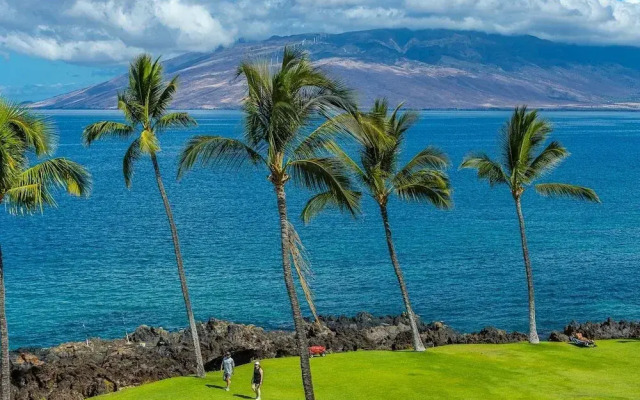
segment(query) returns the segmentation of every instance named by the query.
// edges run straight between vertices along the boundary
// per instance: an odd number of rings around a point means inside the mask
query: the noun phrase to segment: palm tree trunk
[[[519,196],[515,196],[515,200],[517,213],[518,215],[522,247],[528,289],[529,321],[529,342],[533,344],[539,344],[539,339],[536,328],[535,305],[534,290],[532,272],[527,243],[524,219],[521,207],[521,201]]]
[[[9,350],[8,329],[6,317],[5,302],[5,296],[4,273],[2,254],[1,247],[0,250],[0,343],[2,353],[1,376],[1,384],[2,400],[10,400],[11,390],[10,367]]]
[[[195,354],[197,367],[196,375],[199,377],[205,377],[205,373],[198,333],[192,309],[180,248],[178,235],[173,216],[170,204],[167,197],[156,156],[153,152],[151,157],[155,173],[157,184],[161,195],[168,220],[170,225],[178,271],[181,284],[182,292],[191,331]]]
[[[283,183],[274,183],[277,198],[277,202],[280,221],[283,271],[285,284],[289,298],[293,317],[297,340],[303,385],[305,394],[305,400],[314,400],[315,398],[309,359],[308,343],[306,335],[306,331],[294,283],[293,274],[291,264],[289,244],[289,233],[286,200],[286,197]]]
[[[398,261],[392,238],[392,234],[388,218],[386,204],[380,204],[380,209],[386,235],[386,239],[390,256],[398,281],[406,310],[411,325],[413,344],[414,350],[420,352],[425,351],[425,347],[420,336],[415,315],[412,309],[407,288],[404,279],[403,274]]]

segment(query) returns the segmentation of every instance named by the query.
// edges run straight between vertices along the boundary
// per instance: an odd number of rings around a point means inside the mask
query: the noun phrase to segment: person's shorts
[[[225,380],[225,381],[231,378],[231,374],[229,373],[224,372],[223,375],[223,380]]]

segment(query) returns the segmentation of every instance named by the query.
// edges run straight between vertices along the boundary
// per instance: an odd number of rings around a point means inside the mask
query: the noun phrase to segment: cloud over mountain
[[[406,27],[412,29],[438,28],[472,30],[510,35],[529,34],[550,40],[577,43],[638,45],[640,41],[640,2],[635,0],[327,0],[320,2],[313,0],[224,0],[220,1],[192,0],[61,0],[53,1],[31,0],[0,0],[0,51],[13,51],[53,60],[62,60],[78,63],[119,63],[130,59],[132,55],[144,51],[170,56],[190,51],[207,52],[222,46],[228,46],[240,38],[261,39],[274,35],[285,35],[309,32],[336,33],[361,29]]]

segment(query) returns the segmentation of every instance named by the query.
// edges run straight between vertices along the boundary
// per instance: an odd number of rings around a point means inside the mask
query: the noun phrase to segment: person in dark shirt
[[[261,388],[263,381],[263,371],[258,360],[254,363],[254,367],[252,381],[252,389],[256,394],[256,400],[261,400]]]

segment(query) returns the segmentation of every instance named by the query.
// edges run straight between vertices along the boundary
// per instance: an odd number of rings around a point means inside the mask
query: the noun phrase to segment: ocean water
[[[140,324],[159,325],[173,330],[187,325],[167,222],[148,158],[138,162],[132,189],[125,189],[121,171],[122,157],[128,143],[116,140],[98,143],[86,150],[79,139],[84,126],[100,119],[120,117],[112,112],[50,112],[60,135],[58,154],[87,165],[94,177],[94,192],[88,200],[58,196],[59,207],[31,217],[2,216],[1,244],[4,255],[11,347],[44,346],[91,337],[120,337]],[[595,188],[604,202],[599,205],[541,198],[531,191],[525,194],[523,202],[534,272],[539,330],[542,334],[562,327],[571,320],[601,320],[608,317],[640,320],[640,163],[640,113],[614,112],[543,112],[555,127],[554,135],[574,154],[546,181],[565,181]],[[455,166],[450,170],[456,208],[448,212],[392,200],[389,211],[395,242],[415,309],[425,321],[440,320],[462,331],[478,330],[488,325],[524,331],[527,327],[527,295],[515,209],[508,190],[479,182],[472,171],[458,171],[457,166],[469,150],[496,151],[497,133],[509,112],[423,112],[419,124],[410,132],[404,154],[406,159],[430,143],[448,152]],[[176,158],[190,135],[207,133],[234,136],[241,135],[241,113],[232,111],[194,112],[199,124],[198,128],[164,133],[160,161],[180,234],[194,311],[198,319],[218,318],[276,328],[291,328],[289,308],[281,275],[278,222],[275,196],[263,170],[197,170],[176,183]],[[402,310],[402,302],[388,257],[379,211],[371,199],[364,197],[364,214],[357,220],[329,211],[305,227],[297,218],[308,192],[291,185],[287,186],[290,214],[308,251],[314,273],[313,286],[319,313],[352,315],[362,310],[377,314],[399,314]]]

